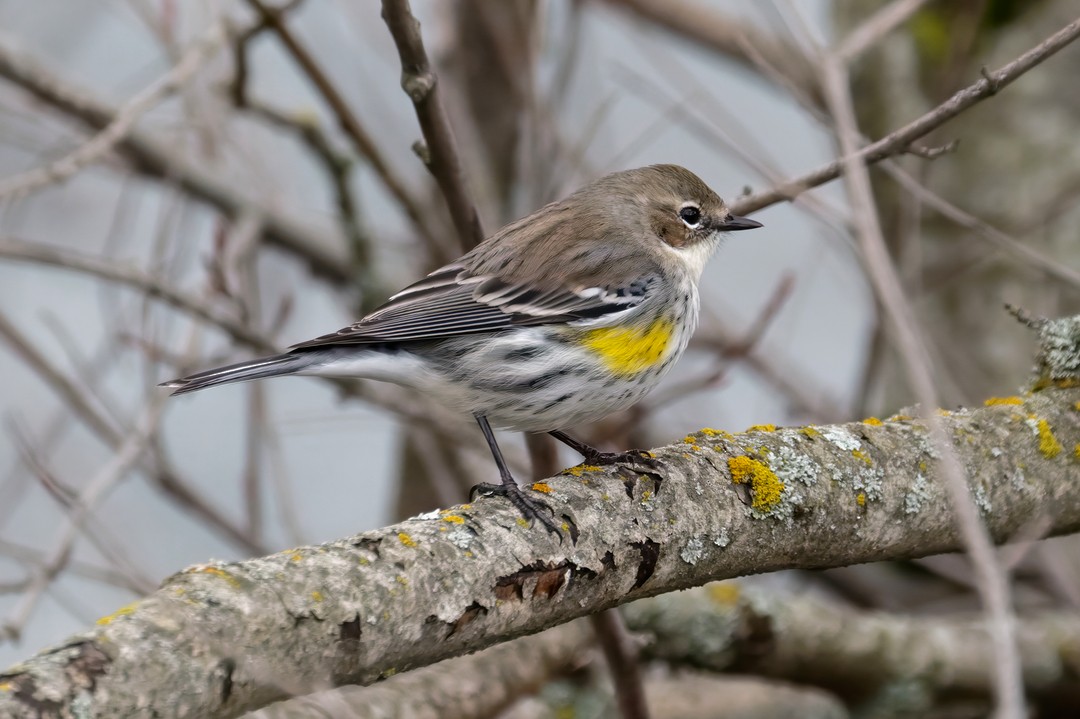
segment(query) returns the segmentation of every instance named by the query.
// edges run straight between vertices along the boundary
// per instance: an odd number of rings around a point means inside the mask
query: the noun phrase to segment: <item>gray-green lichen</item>
[[[919,513],[931,497],[929,488],[929,484],[924,474],[920,472],[917,476],[910,489],[904,496],[904,513],[908,515],[914,515]]]
[[[1036,360],[1036,372],[1039,377],[1054,380],[1061,380],[1074,378],[1080,375],[1080,315],[1051,320],[1038,320],[1036,326],[1040,342],[1040,350]]]

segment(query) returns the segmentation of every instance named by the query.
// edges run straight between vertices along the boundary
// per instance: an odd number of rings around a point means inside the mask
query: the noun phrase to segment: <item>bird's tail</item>
[[[291,374],[303,369],[311,363],[303,354],[287,353],[221,367],[162,383],[158,386],[166,387],[174,389],[173,395],[183,394],[223,384],[247,381],[275,376]]]

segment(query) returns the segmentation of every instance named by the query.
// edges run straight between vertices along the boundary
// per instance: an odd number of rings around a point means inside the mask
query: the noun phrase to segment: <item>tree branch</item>
[[[434,177],[446,201],[463,249],[468,250],[482,242],[484,235],[476,208],[468,191],[452,130],[440,98],[437,75],[430,65],[422,40],[419,22],[412,14],[408,0],[382,0],[382,14],[396,45],[402,67],[401,86],[413,102],[426,145],[419,155]]]
[[[980,80],[961,90],[934,109],[901,128],[859,150],[855,157],[869,165],[891,156],[906,152],[911,143],[924,136],[977,103],[993,95],[1080,37],[1080,19],[1077,19],[1016,59],[994,72],[985,74]],[[846,159],[840,158],[804,175],[766,191],[734,200],[731,210],[737,214],[749,214],[785,200],[790,200],[802,193],[839,177],[843,170]]]
[[[994,657],[985,620],[944,617],[903,617],[881,612],[862,612],[810,597],[766,592],[733,584],[721,584],[632,603],[621,610],[631,630],[644,634],[644,653],[650,657],[720,672],[756,674],[826,687],[852,700],[863,700],[899,681],[915,691],[976,693],[988,698],[993,690]],[[1080,647],[1080,620],[1072,613],[1041,613],[1019,621],[1017,630],[1026,691],[1036,696],[1071,688],[1074,705],[1078,681],[1070,659]]]
[[[708,429],[657,451],[657,471],[579,467],[531,487],[553,506],[566,534],[560,543],[535,527],[524,527],[511,506],[493,497],[348,538],[241,562],[201,564],[172,576],[157,593],[100,621],[98,625],[0,675],[0,716],[30,716],[43,707],[54,714],[76,702],[100,715],[122,715],[139,707],[166,707],[205,717],[231,717],[289,695],[332,686],[370,682],[634,600],[719,579],[786,568],[818,568],[955,551],[963,547],[938,453],[926,421],[901,417],[803,429],[759,428],[736,436]],[[1080,366],[1080,317],[1039,324],[1045,390],[993,401],[985,408],[941,413],[940,422],[963,467],[991,538],[1002,543],[1036,520],[1045,522],[1049,535],[1080,529],[1080,464],[1072,457],[1080,436],[1075,407]]]

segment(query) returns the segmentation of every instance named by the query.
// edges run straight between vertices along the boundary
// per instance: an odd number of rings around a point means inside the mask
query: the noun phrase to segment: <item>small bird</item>
[[[725,233],[762,227],[757,221],[732,215],[722,199],[692,172],[676,165],[656,165],[609,174],[499,230],[464,256],[400,291],[361,320],[341,330],[295,345],[285,353],[213,369],[161,384],[183,394],[222,384],[283,375],[305,375],[370,378],[412,387],[476,419],[498,466],[501,484],[479,484],[472,491],[506,496],[527,519],[537,519],[549,530],[559,535],[547,505],[526,495],[511,476],[491,427],[549,434],[596,464],[643,461],[644,452],[604,453],[569,436],[564,429],[599,419],[636,403],[660,381],[684,351],[698,321],[698,283],[704,267]]]

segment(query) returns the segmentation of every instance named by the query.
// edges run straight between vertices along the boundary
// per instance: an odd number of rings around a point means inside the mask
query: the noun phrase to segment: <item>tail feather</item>
[[[174,389],[173,395],[179,395],[223,384],[247,381],[275,376],[291,374],[307,366],[309,362],[301,355],[294,353],[280,354],[217,368],[162,383],[158,386],[166,387]]]

